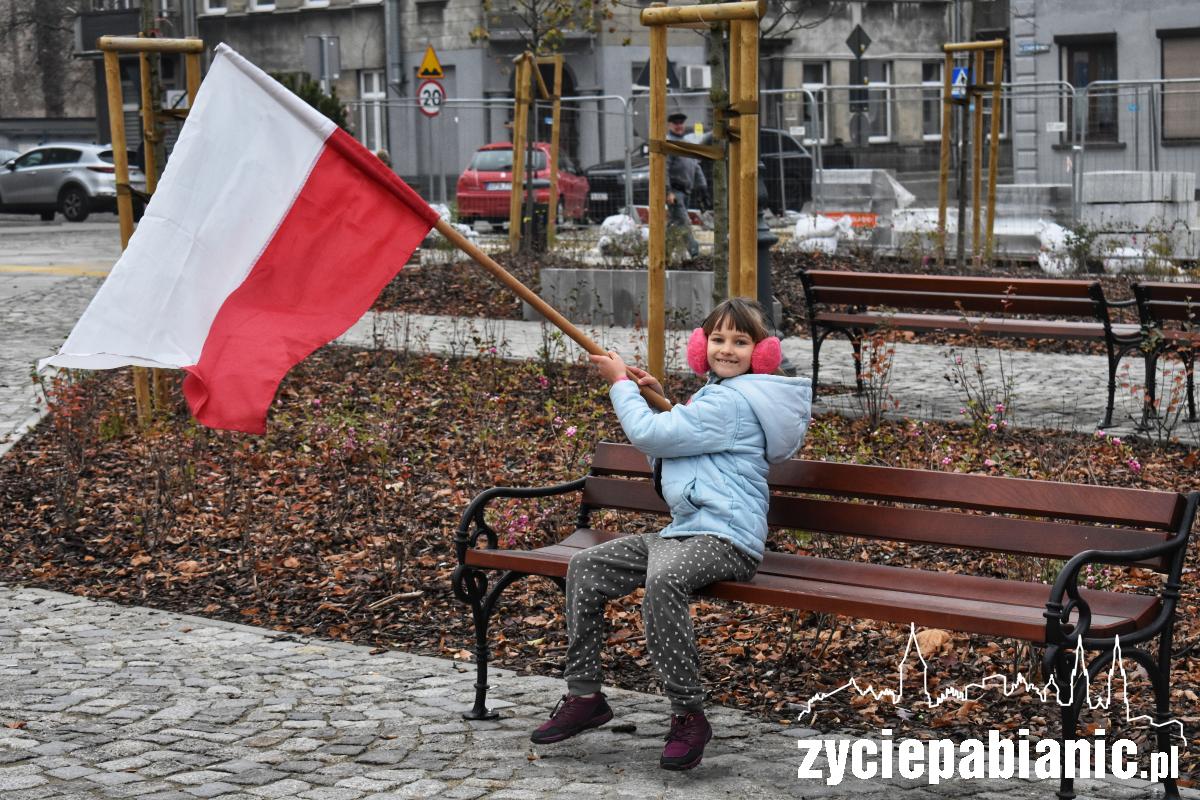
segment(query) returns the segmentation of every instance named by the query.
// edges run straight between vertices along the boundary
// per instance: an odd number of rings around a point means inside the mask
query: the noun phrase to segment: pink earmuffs
[[[751,372],[758,374],[770,374],[778,370],[782,360],[781,342],[777,337],[770,336],[757,343],[751,356]],[[692,333],[687,346],[687,362],[695,373],[702,376],[708,373],[710,369],[707,359],[707,336],[702,328],[698,327]]]

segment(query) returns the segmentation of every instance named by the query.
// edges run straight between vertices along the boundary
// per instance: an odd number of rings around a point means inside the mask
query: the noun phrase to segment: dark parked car
[[[800,210],[803,204],[811,199],[812,153],[786,131],[764,128],[759,131],[760,159],[764,165],[760,174],[766,182],[767,198],[766,207],[778,216],[786,209]],[[597,164],[585,170],[589,188],[588,212],[591,220],[600,221],[610,215],[620,213],[625,203],[624,184],[625,168],[623,158]],[[634,205],[648,205],[649,187],[649,158],[645,147],[631,159]],[[703,159],[701,163],[711,188],[712,162]],[[693,206],[710,206],[709,198],[693,198]]]

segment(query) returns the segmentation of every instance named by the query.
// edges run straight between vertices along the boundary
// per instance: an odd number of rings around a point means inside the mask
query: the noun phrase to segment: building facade
[[[1197,171],[1200,166],[1200,6],[1193,0],[1160,0],[1151,4],[1128,0],[1096,4],[1087,0],[1012,0],[1013,80],[1019,86],[1040,87],[1044,95],[1036,102],[1014,100],[1013,116],[1015,178],[1020,183],[1073,183],[1076,173],[1111,170]]]

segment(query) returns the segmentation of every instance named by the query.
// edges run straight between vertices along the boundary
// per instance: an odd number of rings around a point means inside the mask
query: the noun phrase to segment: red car
[[[461,222],[469,223],[479,219],[494,222],[508,222],[512,179],[512,143],[494,143],[483,146],[476,152],[458,180],[456,189],[458,217]],[[584,220],[587,214],[588,181],[565,153],[559,152],[558,220]],[[550,144],[543,142],[531,143],[526,159],[532,159],[532,167],[527,163],[526,168],[534,171],[532,185],[535,202],[544,205],[548,202],[550,170]]]

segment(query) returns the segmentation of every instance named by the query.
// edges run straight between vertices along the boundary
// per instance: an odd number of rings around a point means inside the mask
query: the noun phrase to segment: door
[[[57,203],[59,189],[80,159],[80,151],[70,148],[48,148],[43,151],[45,155],[42,164],[32,171],[27,199],[23,202],[38,204],[52,205]]]
[[[13,170],[0,169],[0,197],[6,205],[25,205],[36,201],[30,199],[41,172],[45,165],[47,150],[41,149],[31,151],[16,159]]]

